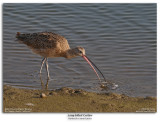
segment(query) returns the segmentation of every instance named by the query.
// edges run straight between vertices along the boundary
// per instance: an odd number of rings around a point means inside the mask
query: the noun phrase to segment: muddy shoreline
[[[89,92],[79,89],[64,88],[53,90],[31,90],[27,89],[15,88],[10,86],[4,85],[3,88],[3,112],[7,113],[14,112],[12,113],[19,112],[17,113],[26,112],[64,112],[116,112],[142,112],[147,113],[145,112],[153,113],[157,111],[157,98],[155,97],[130,97],[123,94],[109,93],[100,93],[102,94],[97,93]]]

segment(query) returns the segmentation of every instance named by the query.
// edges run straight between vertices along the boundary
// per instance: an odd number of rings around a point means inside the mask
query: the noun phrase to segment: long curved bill
[[[106,81],[105,77],[104,76],[101,71],[98,68],[86,55],[81,56],[85,59],[94,71],[95,72],[100,82],[101,82],[101,80],[97,72],[95,69],[96,68],[101,74],[105,81]],[[94,67],[96,67],[94,68]],[[92,64],[93,64],[93,65]],[[94,65],[94,66],[93,66]]]

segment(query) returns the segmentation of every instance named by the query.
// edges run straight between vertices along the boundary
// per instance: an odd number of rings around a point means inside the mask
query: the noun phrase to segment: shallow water
[[[70,47],[81,46],[85,48],[87,56],[101,69],[107,80],[111,81],[119,85],[118,89],[114,90],[114,92],[126,94],[132,96],[156,96],[156,41],[156,25],[157,22],[156,17],[156,4],[3,4],[3,80],[4,84],[20,87],[29,88],[34,88],[41,89],[41,84],[40,79],[38,74],[40,69],[41,57],[32,53],[32,51],[26,46],[17,42],[15,38],[16,32],[29,33],[45,31],[50,31],[58,33],[64,36],[68,40]],[[64,87],[80,88],[88,91],[101,92],[98,84],[99,82],[95,74],[87,63],[80,56],[69,60],[62,58],[49,58],[49,67],[51,78],[49,82],[49,89]],[[46,81],[46,73],[44,67],[42,75],[45,83]]]

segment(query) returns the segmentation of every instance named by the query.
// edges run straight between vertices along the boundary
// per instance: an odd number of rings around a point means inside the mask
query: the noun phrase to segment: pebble
[[[47,96],[43,93],[39,96],[42,98],[46,98]]]
[[[31,103],[27,103],[25,105],[29,106],[33,106],[35,105]]]

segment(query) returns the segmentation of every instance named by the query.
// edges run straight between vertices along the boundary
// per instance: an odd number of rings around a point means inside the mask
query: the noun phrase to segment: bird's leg
[[[50,79],[48,67],[48,59],[46,57],[46,68],[48,79]]]
[[[45,89],[48,90],[48,86],[49,80],[48,78],[45,86]]]
[[[46,59],[45,57],[42,61],[40,70],[40,74],[41,74],[44,62],[46,61]]]
[[[41,74],[40,75],[41,86],[42,90],[44,89],[44,85],[43,80]]]

